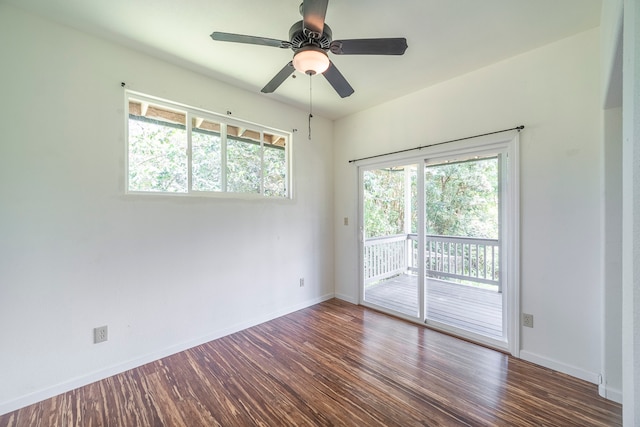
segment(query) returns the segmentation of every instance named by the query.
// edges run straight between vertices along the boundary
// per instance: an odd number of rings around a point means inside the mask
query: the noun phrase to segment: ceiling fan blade
[[[210,35],[213,40],[220,41],[232,42],[249,44],[267,46],[283,48],[290,48],[290,42],[268,38],[245,35],[229,33],[219,32],[214,32]]]
[[[334,40],[330,46],[330,51],[335,54],[340,55],[403,55],[408,46],[405,38],[378,38],[374,39],[360,39]]]
[[[283,67],[272,79],[260,92],[267,93],[271,93],[275,91],[288,77],[292,75],[295,70],[294,66],[292,61],[291,61]]]
[[[347,97],[354,93],[354,90],[348,82],[331,61],[329,67],[323,74],[327,80],[340,96],[343,98]]]
[[[302,12],[305,32],[310,37],[318,39],[323,34],[324,24],[328,4],[328,0],[304,0],[302,6]]]

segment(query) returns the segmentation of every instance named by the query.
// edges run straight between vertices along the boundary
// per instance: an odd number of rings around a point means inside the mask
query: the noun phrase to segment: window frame
[[[129,195],[193,197],[228,198],[265,199],[278,200],[293,200],[292,157],[292,133],[278,129],[231,117],[184,104],[129,90],[124,91],[125,130],[124,142],[125,148],[125,194]],[[185,192],[179,192],[144,190],[130,190],[130,164],[129,160],[130,150],[129,132],[130,110],[130,101],[142,102],[185,113],[185,130],[187,134],[187,187]],[[234,127],[259,132],[260,140],[255,142],[260,148],[260,161],[259,192],[255,193],[227,191],[227,141],[228,136],[227,131],[229,127]],[[193,166],[192,135],[194,131],[192,123],[194,118],[209,120],[220,124],[220,160],[221,174],[220,191],[193,190]],[[285,166],[285,174],[284,181],[285,195],[265,195],[265,150],[276,145],[265,142],[265,134],[284,138]],[[241,141],[246,138],[233,136],[232,139]]]

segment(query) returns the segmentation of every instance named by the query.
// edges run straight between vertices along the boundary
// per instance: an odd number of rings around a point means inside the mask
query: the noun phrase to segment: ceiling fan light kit
[[[268,38],[221,32],[213,32],[211,36],[213,40],[291,49],[294,53],[293,60],[287,63],[262,90],[263,93],[270,93],[276,90],[296,70],[309,75],[322,74],[338,94],[343,98],[352,95],[355,91],[328,57],[328,52],[337,55],[403,55],[408,46],[405,38],[391,38],[332,40],[332,31],[325,23],[325,17],[328,4],[328,0],[304,0],[300,7],[303,20],[294,24],[290,29],[289,36],[291,40],[287,41]]]
[[[307,46],[302,48],[295,53],[293,60],[293,65],[296,70],[305,74],[312,75],[324,73],[328,68],[330,64],[330,61],[326,53],[320,48],[313,46]]]

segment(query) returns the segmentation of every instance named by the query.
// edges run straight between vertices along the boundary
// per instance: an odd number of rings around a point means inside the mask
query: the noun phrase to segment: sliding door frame
[[[402,312],[379,306],[370,302],[366,302],[364,290],[365,285],[364,268],[364,259],[366,236],[364,225],[364,193],[363,184],[365,171],[397,166],[410,166],[415,165],[417,169],[418,225],[417,223],[418,230],[423,229],[424,225],[424,216],[420,217],[420,212],[424,213],[424,206],[420,206],[424,199],[423,191],[424,185],[424,174],[420,172],[423,165],[423,160],[419,157],[413,156],[409,157],[388,159],[379,158],[374,161],[364,162],[358,168],[358,250],[359,270],[358,301],[359,305],[363,305],[374,309],[386,312],[395,316],[414,322],[420,322],[424,317],[424,279],[423,275],[418,275],[418,294],[416,303],[418,304],[418,316],[411,316]],[[418,268],[424,270],[424,243],[422,233],[418,233]],[[406,163],[403,159],[407,159]]]
[[[501,175],[502,196],[500,211],[501,254],[506,254],[505,259],[501,264],[500,279],[508,290],[502,303],[506,303],[506,320],[503,325],[506,329],[507,346],[506,350],[515,357],[519,357],[521,328],[520,323],[520,233],[519,131],[513,131],[508,133],[489,135],[449,144],[425,148],[415,153],[401,153],[358,162],[358,214],[359,304],[367,305],[364,301],[364,242],[365,244],[363,177],[364,171],[377,168],[401,165],[418,164],[421,169],[418,173],[418,226],[423,232],[418,233],[419,267],[422,274],[418,275],[419,312],[420,319],[395,312],[391,313],[413,322],[424,324],[425,316],[424,266],[424,168],[426,163],[437,163],[439,157],[444,160],[453,157],[462,157],[466,155],[499,154]],[[482,344],[491,345],[491,343],[482,342]]]

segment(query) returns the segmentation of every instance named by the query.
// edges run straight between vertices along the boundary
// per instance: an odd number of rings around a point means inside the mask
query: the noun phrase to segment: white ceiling
[[[549,43],[598,26],[600,18],[601,0],[400,0],[396,1],[354,0],[330,0],[325,21],[333,30],[333,39],[392,37],[406,37],[409,46],[404,56],[329,56],[355,89],[355,93],[346,99],[340,98],[322,76],[313,77],[313,114],[335,119],[373,106]],[[5,0],[9,3],[78,29],[104,37],[256,93],[292,58],[292,50],[214,41],[209,36],[213,30],[287,40],[290,26],[301,19],[297,0]],[[309,77],[296,73],[298,78],[286,80],[275,93],[262,95],[305,109],[309,102]]]

